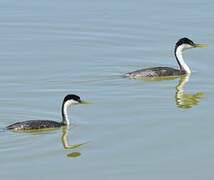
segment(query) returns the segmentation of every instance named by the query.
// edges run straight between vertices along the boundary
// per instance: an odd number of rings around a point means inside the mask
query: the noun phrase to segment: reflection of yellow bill
[[[199,48],[207,48],[208,46],[208,44],[194,44],[194,47]]]
[[[68,154],[67,153],[67,157],[75,158],[80,156],[82,154],[79,152],[73,152]]]

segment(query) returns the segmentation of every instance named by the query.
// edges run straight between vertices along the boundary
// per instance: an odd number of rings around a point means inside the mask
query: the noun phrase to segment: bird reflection
[[[76,144],[69,144],[68,136],[69,132],[69,126],[66,126],[62,128],[62,135],[61,139],[64,149],[75,149],[85,144],[86,143]],[[74,157],[78,157],[82,154],[79,152],[74,152],[67,154],[67,157],[76,158]]]
[[[188,82],[190,78],[190,74],[186,74],[188,75],[179,76],[181,77],[176,76],[164,77],[157,77],[149,78],[141,77],[143,78],[138,78],[138,80],[142,80],[150,82],[154,82],[170,80],[174,80],[180,77],[178,85],[176,87],[175,99],[177,107],[179,108],[188,109],[193,107],[194,106],[198,105],[201,99],[204,95],[204,93],[202,92],[196,92],[195,94],[185,93],[184,90],[184,85]]]
[[[62,131],[61,141],[64,148],[65,149],[73,150],[87,143],[85,142],[86,143],[74,144],[69,144],[68,136],[69,132],[70,126],[63,126],[65,127],[61,127]],[[54,133],[60,128],[48,128],[46,129],[30,130],[26,130],[12,131],[10,132],[17,133],[27,133],[33,135],[38,135]],[[82,154],[79,152],[72,152],[68,154],[67,153],[67,157],[76,158],[74,157],[78,157]]]
[[[205,96],[203,92],[196,92],[195,94],[185,93],[184,94],[184,89],[183,89],[185,84],[189,81],[190,75],[184,75],[186,76],[181,76],[178,84],[176,87],[176,89],[175,98],[177,107],[185,109],[193,108],[192,107],[199,104],[201,97]]]

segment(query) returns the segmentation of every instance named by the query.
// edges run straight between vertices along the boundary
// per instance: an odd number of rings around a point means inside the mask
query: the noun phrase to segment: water
[[[131,1],[100,1],[96,0],[86,1],[53,1],[43,0],[33,1],[29,0],[17,1],[12,0],[6,1],[0,0],[0,112],[1,118],[0,125],[1,129],[14,122],[31,119],[44,119],[61,120],[60,112],[61,102],[64,96],[69,93],[74,93],[91,102],[91,104],[75,106],[69,112],[73,126],[66,133],[61,129],[55,131],[39,133],[15,133],[6,131],[0,132],[0,178],[8,180],[13,179],[60,179],[134,179],[210,179],[214,178],[213,171],[214,159],[213,155],[214,143],[212,112],[214,99],[213,58],[213,47],[214,39],[213,32],[214,2],[210,0],[205,2],[192,0],[168,1],[170,0],[144,2],[139,0]],[[208,43],[210,48],[190,50],[184,55],[193,72],[188,81],[178,79],[163,81],[152,81],[132,80],[120,78],[121,74],[144,67],[163,65],[175,67],[176,65],[173,55],[173,50],[175,42],[184,35],[197,42]],[[68,137],[68,148],[62,141],[62,136]],[[86,143],[73,149],[69,145],[76,145]]]

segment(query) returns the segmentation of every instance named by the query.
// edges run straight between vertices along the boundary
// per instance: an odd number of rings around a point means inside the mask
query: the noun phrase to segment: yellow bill
[[[194,47],[199,48],[207,48],[208,46],[208,44],[194,44]]]
[[[91,104],[91,102],[83,100],[81,100],[81,104]]]

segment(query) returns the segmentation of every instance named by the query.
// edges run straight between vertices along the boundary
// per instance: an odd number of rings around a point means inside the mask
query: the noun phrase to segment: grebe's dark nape
[[[16,131],[23,130],[32,130],[48,128],[57,128],[70,125],[70,122],[68,118],[68,107],[71,107],[69,106],[81,103],[84,103],[80,98],[79,96],[72,94],[66,95],[63,101],[61,110],[62,116],[62,120],[63,121],[59,122],[48,120],[31,120],[20,122],[15,123],[10,125],[6,127],[8,130],[12,130]]]
[[[134,78],[153,77],[159,77],[174,76],[178,76],[186,74],[191,74],[191,70],[190,69],[183,59],[183,57],[182,55],[184,50],[190,49],[193,48],[201,48],[208,47],[208,45],[204,44],[197,44],[195,43],[191,40],[187,38],[181,38],[181,39],[177,41],[174,51],[175,57],[179,66],[179,69],[176,69],[168,67],[158,67],[142,69],[136,71],[130,72],[124,75],[125,77]]]

